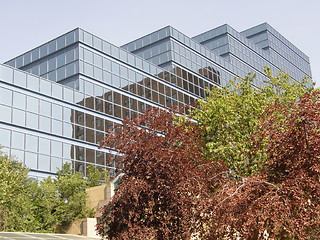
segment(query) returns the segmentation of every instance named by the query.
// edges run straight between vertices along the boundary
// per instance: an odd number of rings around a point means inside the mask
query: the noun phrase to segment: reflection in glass
[[[12,105],[12,91],[8,89],[2,88],[0,88],[0,103],[3,104],[10,106]]]
[[[52,96],[51,95],[51,83],[47,81],[43,80],[44,81],[40,81],[40,92],[46,95]]]
[[[36,136],[30,135],[26,135],[26,149],[27,151],[38,152],[38,137]]]
[[[52,120],[52,133],[60,136],[61,134],[62,136],[62,130],[63,126],[61,121],[53,119]]]
[[[62,158],[52,157],[51,158],[51,170],[54,174],[55,173],[60,169],[61,169],[62,165]]]
[[[51,167],[50,160],[50,156],[44,155],[39,154],[38,169],[44,171],[50,171],[50,165]]]
[[[24,126],[25,124],[25,112],[21,110],[17,109],[13,109],[12,122],[13,123],[17,125]],[[2,112],[1,114],[3,114]]]
[[[24,158],[24,151],[15,149],[11,149],[11,159],[13,159],[20,162],[23,162]]]
[[[13,106],[17,108],[19,108],[24,110],[25,108],[26,99],[26,95],[16,92],[13,92]]]
[[[31,113],[27,112],[26,115],[26,126],[29,128],[38,129],[38,115],[36,114]]]
[[[10,146],[11,132],[12,131],[5,129],[1,129],[0,127],[0,146]]]
[[[40,114],[46,116],[51,116],[51,103],[43,100],[40,100]]]
[[[48,139],[43,138],[39,138],[39,152],[45,154],[50,154],[50,140]]]
[[[52,140],[51,143],[51,153],[52,153],[51,155],[59,157],[62,157],[62,142],[60,142]]]
[[[35,153],[27,152],[25,154],[25,166],[28,168],[33,169],[37,169],[38,157],[39,156]]]
[[[31,75],[28,75],[27,78],[27,85],[28,89],[30,89],[38,92],[39,90],[39,78],[36,77]]]
[[[73,145],[67,143],[63,143],[63,157],[66,158],[73,159],[72,153],[73,151],[72,152],[72,147]]]
[[[12,108],[7,106],[1,105],[0,103],[0,121],[2,121],[10,123],[11,121],[11,114]]]
[[[51,123],[50,118],[42,116],[40,116],[39,119],[39,130],[43,131],[48,133],[51,132]]]
[[[11,145],[15,147],[15,148],[24,149],[25,145],[25,134],[13,131],[12,133],[12,137],[11,141],[12,139]]]
[[[26,87],[26,74],[21,72],[22,71],[15,70],[14,73],[14,84],[18,86],[25,87]]]

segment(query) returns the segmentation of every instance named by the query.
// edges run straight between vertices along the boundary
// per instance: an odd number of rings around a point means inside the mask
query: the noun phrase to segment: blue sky
[[[1,27],[0,48],[0,62],[6,61],[77,27],[82,28],[116,45],[120,46],[135,39],[165,26],[170,25],[187,35],[191,37],[226,23],[238,31],[241,31],[264,22],[267,22],[301,50],[310,57],[313,80],[317,81],[317,87],[320,87],[320,46],[319,42],[320,36],[320,0],[270,0],[266,1],[258,0],[230,0],[226,1],[206,0],[163,0],[159,1],[145,0],[112,0],[93,0],[89,1],[79,0],[0,0],[0,7],[1,11],[0,18]]]

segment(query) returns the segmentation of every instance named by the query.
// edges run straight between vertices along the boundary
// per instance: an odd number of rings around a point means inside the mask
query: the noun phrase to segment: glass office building
[[[112,173],[117,167],[114,160],[118,155],[110,149],[98,149],[99,144],[108,130],[125,118],[136,117],[149,107],[160,107],[181,106],[195,103],[196,99],[205,97],[207,88],[223,86],[230,80],[238,76],[245,76],[249,72],[254,72],[258,75],[254,83],[259,88],[265,78],[262,67],[268,65],[274,71],[284,70],[290,74],[293,80],[299,81],[305,76],[311,77],[309,58],[269,25],[265,23],[239,33],[226,24],[192,38],[168,26],[120,47],[115,46],[94,35],[78,28],[21,55],[0,66],[0,144],[5,152],[23,162],[30,170],[33,177],[45,177],[55,173],[63,163],[70,162],[76,170],[85,173],[86,166],[91,164],[101,168],[108,168]]]

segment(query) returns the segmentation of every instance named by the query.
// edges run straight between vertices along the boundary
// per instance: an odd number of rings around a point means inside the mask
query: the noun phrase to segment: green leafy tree
[[[223,239],[227,237],[235,240],[237,236],[246,239],[291,239],[319,239],[320,227],[320,119],[320,92],[314,92],[310,94],[305,94],[300,100],[283,104],[276,103],[267,107],[258,126],[262,130],[255,133],[253,144],[258,146],[262,144],[266,155],[265,165],[263,169],[252,176],[241,179],[244,181],[227,181],[224,187],[213,196],[213,200],[206,213],[203,221],[210,231],[204,231],[203,239]]]
[[[88,178],[84,178],[81,173],[74,172],[69,164],[65,164],[57,173],[55,178],[49,177],[39,182],[28,177],[29,170],[19,162],[11,159],[0,151],[0,231],[17,231],[40,232],[53,232],[60,231],[73,220],[93,216],[93,210],[86,208],[86,188],[105,182],[107,178],[107,172],[99,172],[97,168],[93,167],[88,169]]]
[[[37,183],[28,178],[28,170],[21,165],[23,164],[11,159],[6,155],[0,152],[0,223],[0,231],[37,231],[39,225],[33,213],[33,211],[36,207],[34,203],[34,193],[37,187]]]
[[[109,182],[109,171],[105,169],[100,170],[96,167],[92,165],[87,165],[86,170],[86,186],[89,187],[100,186],[98,185],[104,184]]]
[[[259,170],[262,164],[265,155],[258,151],[253,151],[254,147],[251,140],[252,136],[256,131],[260,116],[263,112],[264,108],[275,101],[281,103],[298,100],[304,93],[312,91],[312,88],[307,88],[308,84],[308,79],[303,80],[301,83],[291,80],[288,74],[280,72],[274,77],[271,71],[267,66],[264,70],[268,78],[262,87],[258,88],[254,86],[255,75],[250,74],[244,78],[239,78],[229,83],[226,87],[220,88],[214,88],[209,92],[209,96],[204,100],[199,100],[197,109],[191,112],[192,118],[196,119],[203,130],[201,134],[206,144],[206,150],[207,157],[224,161],[236,175],[247,176]]]
[[[62,230],[66,226],[74,220],[93,216],[93,210],[86,208],[86,200],[87,196],[85,190],[87,187],[87,180],[83,177],[81,173],[77,172],[74,173],[70,165],[71,164],[64,164],[60,170],[58,170],[56,178],[48,178],[40,183],[39,200],[38,207],[39,205],[39,216],[44,224],[42,228],[52,231]]]

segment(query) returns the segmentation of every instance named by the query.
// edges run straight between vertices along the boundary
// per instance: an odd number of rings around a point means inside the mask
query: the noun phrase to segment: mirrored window
[[[38,152],[38,137],[36,136],[30,135],[26,135],[26,150],[29,151],[34,152]]]
[[[38,154],[29,152],[26,152],[25,155],[25,166],[28,168],[33,169],[37,169],[38,158]]]
[[[38,124],[39,119],[38,121],[38,115],[36,114],[31,113],[27,112],[26,115],[26,126],[29,128],[38,129],[39,125]]]
[[[16,70],[14,72],[14,84],[22,87],[26,87],[26,74],[20,71]]]
[[[49,53],[52,53],[56,51],[56,40],[52,40],[54,41],[49,42],[49,48],[48,46]]]
[[[13,109],[12,119],[12,123],[17,124],[15,125],[25,126],[25,112],[21,110],[17,109]]]
[[[93,66],[87,63],[84,63],[84,73],[90,77],[93,77]]]
[[[66,158],[72,159],[72,153],[74,153],[73,149],[73,145],[67,143],[63,143],[63,157]]]
[[[47,132],[51,132],[51,123],[50,118],[41,116],[39,116],[39,129],[42,131]]]
[[[57,41],[57,49],[60,49],[65,47],[65,36],[62,36],[58,38]]]
[[[24,151],[15,149],[11,149],[11,158],[15,160],[23,163],[24,159]]]
[[[43,100],[40,100],[40,114],[46,116],[51,116],[51,103]]]
[[[0,128],[0,146],[10,146],[11,135],[11,131],[9,130]]]
[[[52,84],[52,96],[56,97],[57,98],[62,99],[62,95],[63,87],[61,85],[57,84]]]
[[[51,170],[54,174],[55,173],[60,169],[61,169],[62,165],[62,158],[52,157],[51,160]]]
[[[11,106],[12,104],[12,91],[8,89],[2,88],[0,88],[0,103],[3,104]]]
[[[29,52],[25,54],[24,57],[24,65],[26,65],[30,63],[31,61],[31,52]]]
[[[57,81],[59,81],[65,78],[65,67],[62,67],[58,69],[57,72]]]
[[[69,102],[72,103],[73,101],[73,91],[71,89],[65,88],[64,89],[64,100]]]
[[[17,108],[24,109],[25,109],[26,99],[26,95],[22,94],[18,92],[14,92],[13,95],[13,106]]]
[[[69,64],[66,66],[66,77],[69,77],[75,74],[75,64],[73,63]]]
[[[74,49],[71,50],[66,53],[66,63],[70,63],[74,61],[75,60],[74,57]]]
[[[11,121],[11,116],[12,108],[7,106],[1,105],[0,103],[0,121],[2,121],[10,123]]]
[[[31,96],[27,96],[27,111],[33,112],[34,113],[38,113],[39,109],[39,101],[38,99]]]
[[[39,78],[35,76],[29,75],[27,75],[27,85],[28,89],[30,89],[38,92],[39,90]]]
[[[62,147],[62,145],[63,147],[62,142],[55,141],[51,141],[51,149],[52,155],[59,157],[62,157],[62,151],[63,153],[62,149],[63,151]]]
[[[51,71],[56,69],[56,58],[51,58],[50,60],[49,58],[48,65],[48,71]]]
[[[101,68],[103,67],[102,62],[102,57],[100,55],[96,54],[94,54],[94,65]]]
[[[52,133],[58,135],[62,135],[62,131],[63,125],[62,127],[62,122],[54,119],[52,119]]]
[[[48,139],[43,138],[39,138],[39,152],[44,154],[48,154],[49,156],[50,152],[50,140]]]
[[[90,51],[86,49],[84,49],[84,61],[88,63],[93,64],[93,52]]]
[[[50,163],[50,156],[43,155],[39,154],[38,169],[44,171],[50,171],[51,164]]]
[[[43,80],[41,80],[40,83],[40,92],[46,95],[52,96],[51,95],[51,83],[47,81]]]
[[[12,134],[11,145],[15,147],[16,148],[20,149],[24,149],[25,147],[25,134],[18,132],[13,131]]]

